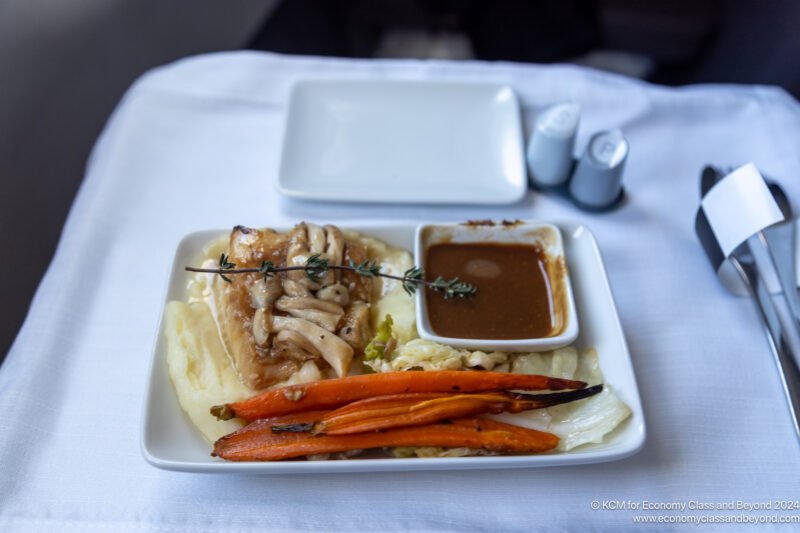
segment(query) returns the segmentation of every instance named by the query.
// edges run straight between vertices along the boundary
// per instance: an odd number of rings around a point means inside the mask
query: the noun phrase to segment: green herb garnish
[[[437,292],[442,293],[445,299],[456,298],[466,298],[474,296],[478,290],[472,285],[461,281],[457,278],[446,280],[440,276],[433,281],[425,281],[424,276],[424,271],[416,266],[405,271],[402,277],[381,272],[378,264],[373,261],[365,261],[357,265],[351,261],[350,265],[331,265],[328,259],[318,254],[310,255],[304,265],[277,267],[270,261],[263,261],[259,268],[236,268],[236,264],[229,261],[229,257],[223,253],[219,258],[218,268],[212,269],[186,266],[185,271],[218,274],[226,282],[231,283],[230,275],[250,273],[258,273],[266,280],[277,273],[292,271],[304,271],[310,281],[317,282],[330,270],[348,271],[354,272],[363,277],[368,278],[381,277],[401,281],[406,294],[413,295],[419,286],[427,286]]]

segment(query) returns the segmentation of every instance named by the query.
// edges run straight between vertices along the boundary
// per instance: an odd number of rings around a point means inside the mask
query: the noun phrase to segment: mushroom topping
[[[284,330],[279,332],[276,336],[271,349],[271,353],[274,357],[289,358],[300,361],[312,360],[321,357],[320,352],[305,337],[294,331]]]
[[[340,249],[337,255],[337,237],[334,230],[328,229],[335,226],[325,226],[325,228],[310,223],[306,223],[306,231],[308,246],[308,251],[310,255],[318,255],[324,259],[328,260],[329,264],[337,265],[341,264],[342,254]],[[323,287],[337,282],[338,278],[338,272],[330,270],[323,274],[320,280],[319,285]],[[328,252],[329,249],[336,254],[332,257]],[[336,228],[339,233],[339,237],[341,237],[341,232]]]
[[[342,326],[337,335],[354,349],[356,353],[362,353],[364,349],[372,337],[369,316],[369,305],[361,301],[357,301],[352,303],[347,309],[342,321]]]
[[[271,325],[271,310],[262,307],[257,309],[254,315],[252,326],[253,339],[258,346],[264,347],[268,345]]]
[[[330,225],[326,225],[322,230],[324,237],[324,253],[320,254],[326,258],[331,265],[341,265],[343,258],[344,238],[342,232],[336,226]],[[321,285],[323,287],[337,283],[340,277],[340,273],[335,270],[330,270],[322,276]]]
[[[305,223],[300,223],[291,230],[289,238],[289,244],[286,261],[287,266],[304,266],[311,254],[308,241],[307,226]],[[311,290],[317,290],[320,286],[318,283],[311,281],[303,270],[291,271],[287,273],[287,278],[299,282]]]
[[[312,309],[334,314],[343,315],[345,310],[337,303],[312,297],[293,297],[283,296],[275,302],[275,307],[279,310],[286,312],[290,312],[294,310],[305,309]]]
[[[349,292],[346,287],[339,283],[337,283],[324,287],[316,292],[316,297],[320,299],[336,303],[342,306],[346,306],[349,302]]]
[[[331,332],[335,332],[342,315],[337,315],[313,309],[297,309],[288,312],[290,315],[313,323]]]
[[[325,252],[329,259],[331,265],[341,265],[343,259],[344,241],[344,237],[341,231],[337,226],[331,225],[326,225],[324,228],[326,235],[327,244]]]
[[[229,244],[230,261],[239,267],[256,269],[266,260],[275,265],[301,268],[265,278],[256,273],[237,276],[229,283],[214,283],[214,289],[221,335],[242,380],[254,389],[261,389],[290,377],[303,366],[319,372],[329,366],[340,376],[346,375],[354,354],[362,352],[370,337],[369,304],[374,288],[371,280],[353,272],[328,269],[317,282],[312,281],[304,269],[311,255],[318,254],[332,266],[363,263],[368,257],[366,248],[357,240],[347,241],[337,226],[301,223],[285,233],[236,226],[231,234]]]
[[[283,291],[281,280],[276,277],[272,277],[266,280],[260,278],[255,280],[250,286],[251,306],[256,309],[270,307],[276,299],[282,295]]]
[[[324,229],[316,224],[306,223],[308,242],[308,246],[310,254],[321,254],[325,253],[326,241],[326,233]]]
[[[307,320],[324,328],[330,331],[334,331],[343,315],[344,311],[341,306],[333,302],[318,299],[311,297],[288,297],[284,296],[275,301],[275,306],[278,310],[289,313],[293,316]]]
[[[294,331],[306,338],[321,354],[323,359],[331,366],[339,377],[346,375],[353,357],[353,348],[334,334],[308,321],[292,317],[274,316],[271,321],[271,331],[280,331],[287,330]]]
[[[306,297],[311,296],[311,292],[309,290],[305,285],[298,281],[287,279],[282,281],[283,290],[286,295],[293,297]]]
[[[301,349],[313,357],[321,357],[321,354],[317,348],[305,337],[296,331],[290,330],[281,330],[276,336],[275,341],[280,342],[293,343],[297,348]]]

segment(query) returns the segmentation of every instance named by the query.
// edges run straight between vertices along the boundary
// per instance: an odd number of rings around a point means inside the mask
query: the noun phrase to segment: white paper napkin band
[[[784,220],[783,214],[774,199],[763,177],[751,162],[738,168],[721,179],[703,195],[695,220],[695,230],[712,265],[724,286],[729,290],[737,294],[747,294],[747,289],[728,259],[737,247],[769,226]],[[752,253],[760,253],[760,249],[754,249]]]

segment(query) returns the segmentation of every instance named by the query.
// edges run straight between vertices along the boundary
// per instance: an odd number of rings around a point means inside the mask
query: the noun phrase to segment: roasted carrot
[[[239,418],[253,420],[312,410],[334,409],[355,401],[377,396],[405,393],[448,392],[483,392],[515,389],[528,391],[549,390],[580,389],[586,386],[585,382],[543,376],[481,371],[407,371],[371,374],[324,380],[311,383],[293,385],[265,392],[247,400],[213,407],[210,412],[221,419]]]
[[[448,422],[350,435],[312,435],[305,433],[274,433],[268,425],[261,425],[255,429],[247,427],[217,441],[212,455],[232,461],[269,461],[293,458],[315,454],[332,453],[382,447],[412,446],[463,447],[508,453],[541,452],[553,449],[559,443],[559,438],[551,434],[486,419],[468,418]],[[241,431],[241,438],[236,438]]]
[[[266,419],[261,419],[254,421],[234,432],[220,438],[215,444],[215,456],[217,447],[222,446],[230,453],[236,453],[252,448],[253,439],[259,436],[263,439],[264,435],[274,435],[272,442],[292,441],[296,438],[290,433],[273,432],[272,427],[293,423],[297,424],[312,423],[323,418],[330,411],[313,411]]]
[[[508,412],[515,413],[567,403],[589,397],[602,391],[602,384],[584,389],[547,394],[525,395],[502,392],[471,394],[437,393],[415,393],[384,396],[357,401],[330,412],[316,422],[295,420],[290,416],[285,417],[289,422],[283,425],[273,423],[273,431],[309,431],[315,434],[350,434],[409,426],[425,425],[447,419],[470,417],[482,414]]]

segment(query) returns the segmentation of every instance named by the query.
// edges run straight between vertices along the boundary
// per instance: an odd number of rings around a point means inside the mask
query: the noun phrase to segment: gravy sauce
[[[426,303],[431,327],[437,335],[459,338],[505,340],[549,337],[560,333],[560,329],[551,276],[554,271],[547,255],[541,247],[527,244],[473,243],[442,243],[433,245],[427,250],[425,267],[427,279],[435,279],[437,275],[447,279],[456,277],[477,287],[477,294],[471,299],[444,299],[443,295],[427,288]]]

